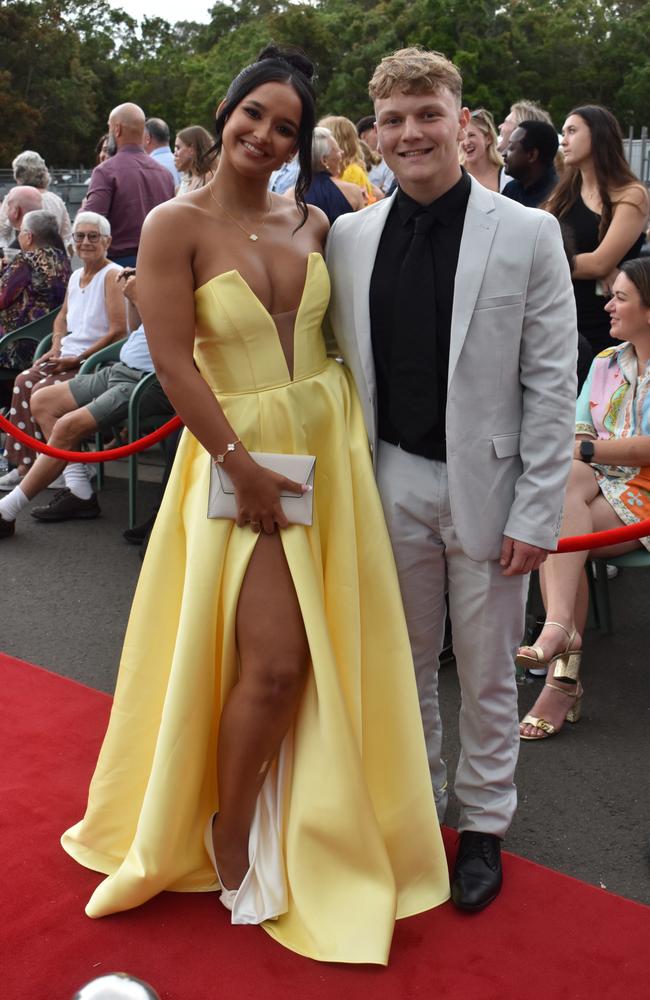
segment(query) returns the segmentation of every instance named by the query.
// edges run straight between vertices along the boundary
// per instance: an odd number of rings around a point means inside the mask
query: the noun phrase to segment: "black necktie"
[[[438,379],[435,286],[435,269],[429,233],[436,220],[434,214],[423,209],[414,216],[413,235],[399,272],[395,302],[395,318],[389,377],[389,421],[402,442],[411,443],[416,441],[438,424]]]

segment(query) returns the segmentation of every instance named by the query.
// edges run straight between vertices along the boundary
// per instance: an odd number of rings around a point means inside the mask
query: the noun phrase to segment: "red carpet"
[[[517,1000],[534,995],[557,1000],[648,1000],[647,958],[650,935],[650,909],[506,854],[504,865],[505,886],[498,900],[483,915],[459,915],[450,904],[397,924],[389,968],[348,967],[316,963],[288,952],[257,928],[233,927],[214,894],[164,894],[138,910],[97,921],[86,918],[82,908],[100,877],[77,866],[59,847],[60,832],[82,815],[87,787],[111,705],[107,696],[0,654],[3,717],[1,723],[3,917],[0,931],[3,955],[0,991],[3,1000],[68,1000],[81,984],[105,972],[124,970],[153,984],[164,1000],[364,1000]],[[447,838],[450,854],[455,838],[451,832]],[[552,933],[553,954],[545,947]]]

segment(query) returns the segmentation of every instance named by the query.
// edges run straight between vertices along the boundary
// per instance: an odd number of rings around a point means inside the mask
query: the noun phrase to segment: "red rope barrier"
[[[183,426],[180,418],[176,416],[156,430],[134,442],[119,447],[101,451],[83,452],[71,451],[54,447],[34,438],[12,424],[0,414],[0,428],[12,437],[36,451],[57,459],[69,462],[92,463],[109,461],[129,456],[134,453],[147,449],[166,437],[177,429]]]
[[[71,462],[92,463],[109,461],[124,457],[148,448],[183,426],[180,418],[176,416],[155,431],[130,444],[102,451],[78,452],[56,448],[37,440],[13,425],[0,414],[0,428],[13,437],[34,450],[54,458]],[[650,518],[635,524],[627,525],[587,535],[575,536],[562,539],[558,542],[557,553],[563,553],[594,549],[617,544],[650,536]]]
[[[559,540],[557,550],[558,554],[600,548],[650,536],[650,518],[634,524],[630,524],[586,535],[568,537]]]

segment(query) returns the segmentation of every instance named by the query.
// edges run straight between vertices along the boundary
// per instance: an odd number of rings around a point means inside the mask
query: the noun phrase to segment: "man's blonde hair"
[[[427,51],[417,47],[409,47],[398,51],[384,58],[376,68],[369,84],[369,95],[373,100],[386,98],[396,91],[408,94],[421,94],[447,87],[460,106],[462,93],[462,77],[456,66],[441,53],[434,51]]]
[[[539,121],[554,125],[549,114],[535,102],[526,100],[522,100],[515,103],[511,107],[510,112],[516,124],[518,125],[525,121]]]

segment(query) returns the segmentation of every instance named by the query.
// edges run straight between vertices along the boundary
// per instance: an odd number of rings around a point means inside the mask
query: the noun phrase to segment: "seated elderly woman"
[[[343,154],[331,131],[327,128],[320,126],[314,129],[312,141],[312,181],[305,194],[306,202],[318,207],[326,214],[331,225],[340,215],[361,209],[366,203],[363,193],[357,184],[341,180],[338,176],[342,168]],[[286,194],[293,197],[293,189]]]
[[[42,194],[42,209],[55,216],[59,232],[67,252],[72,255],[73,250],[71,221],[66,206],[60,196],[48,190],[51,178],[45,162],[38,152],[26,150],[16,156],[12,162],[12,168],[16,184],[34,187]],[[7,216],[6,205],[0,206],[0,243],[8,244],[13,239],[11,223]]]
[[[92,212],[79,212],[75,220],[73,234],[77,254],[83,262],[83,269],[73,271],[61,310],[54,322],[52,347],[32,367],[18,375],[14,383],[9,419],[15,426],[40,439],[42,435],[31,414],[30,403],[32,395],[43,387],[71,379],[90,355],[124,336],[126,332],[126,319],[123,299],[117,280],[122,268],[108,260],[107,253],[110,243],[110,224],[104,217]],[[17,485],[35,458],[35,452],[7,434],[5,447],[8,460],[14,467],[0,479],[0,490],[11,490]]]
[[[331,115],[319,120],[318,125],[330,129],[342,153],[342,159],[340,180],[356,184],[363,192],[366,205],[382,199],[384,195],[380,189],[370,181],[366,169],[364,156],[355,125],[347,118],[343,116]]]
[[[134,328],[120,350],[119,361],[105,366],[95,373],[79,374],[67,382],[42,389],[32,399],[33,413],[51,446],[75,451],[83,439],[99,430],[105,430],[123,421],[127,415],[131,396],[145,373],[154,370],[138,308],[135,274],[124,268],[121,274],[121,285],[128,308],[129,324]],[[92,491],[89,465],[84,463],[66,463],[41,453],[22,481],[0,500],[0,539],[11,537],[15,532],[15,522],[19,513],[44,489],[52,487],[57,477],[62,473],[65,487],[57,492],[48,504],[31,510],[31,516],[43,522],[96,518],[101,512],[97,497]],[[172,408],[155,378],[149,385],[142,404],[141,414],[172,414]]]
[[[625,261],[613,285],[613,293],[605,308],[610,317],[610,336],[625,343],[607,349],[595,358],[578,400],[574,460],[568,484],[561,537],[581,535],[635,523],[650,518],[650,258]],[[528,740],[544,739],[558,732],[565,721],[574,722],[579,718],[583,691],[579,680],[582,640],[588,605],[588,589],[584,569],[588,551],[550,555],[541,568],[540,577],[547,617],[535,647],[520,647],[515,661],[521,666],[546,667],[548,679],[532,710],[520,723],[520,738]],[[621,555],[642,545],[650,551],[650,537],[594,550],[599,556]]]
[[[69,260],[59,233],[56,220],[50,213],[41,210],[29,212],[24,215],[18,235],[20,251],[10,262],[6,262],[0,272],[0,337],[21,327],[60,306],[64,299],[66,288],[71,272]],[[9,345],[4,351],[0,351],[0,366],[20,371],[29,364],[33,355],[33,343],[26,341],[18,341]]]

